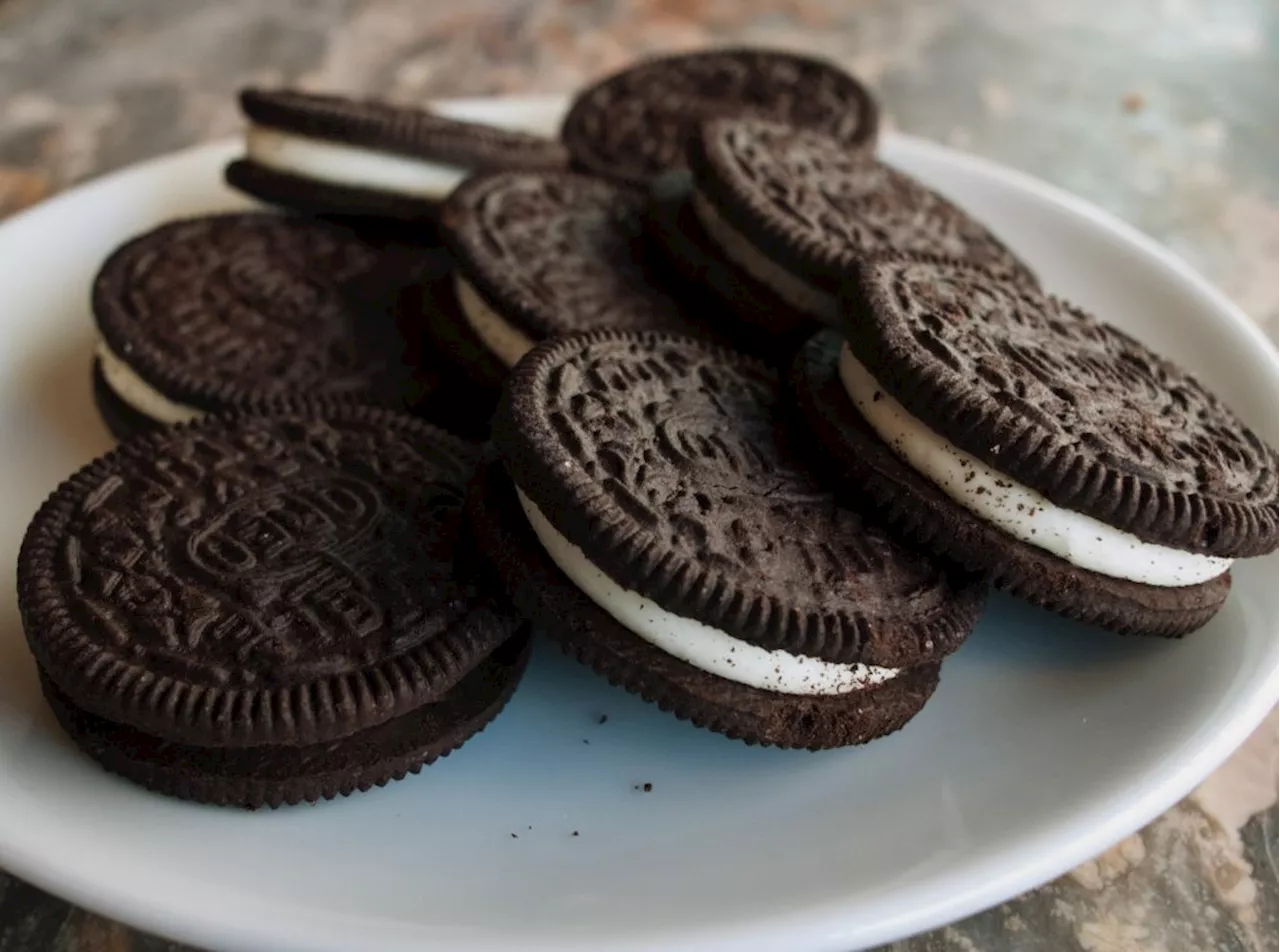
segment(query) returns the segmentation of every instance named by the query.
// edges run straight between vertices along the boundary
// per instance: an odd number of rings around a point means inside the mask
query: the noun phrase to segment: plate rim
[[[943,888],[952,883],[936,879],[928,888],[931,896],[895,917],[880,919],[872,930],[848,919],[847,904],[835,899],[762,922],[735,924],[673,936],[648,935],[643,941],[609,938],[608,947],[621,949],[664,948],[676,949],[769,948],[807,939],[817,948],[846,952],[936,928],[1032,890],[1093,857],[1169,809],[1230,756],[1268,714],[1280,693],[1276,667],[1213,735],[1188,737],[1184,743],[1196,747],[1165,773],[1149,773],[1139,794],[1118,798],[1100,818],[1095,807],[1088,830],[1073,830],[1085,814],[1077,812],[1040,825],[1029,843],[1051,840],[1061,844],[1051,851],[1021,851],[1017,863],[999,854],[965,867],[963,888]],[[228,917],[224,907],[210,911],[196,901],[176,915],[173,907],[150,903],[137,890],[78,874],[75,861],[63,864],[43,858],[0,824],[0,866],[21,879],[95,913],[143,930],[197,944],[213,941],[219,946],[288,949],[307,948],[319,933],[302,934],[292,916]],[[1021,170],[935,142],[895,131],[881,137],[884,145],[955,166],[1057,208],[1132,245],[1197,294],[1197,305],[1232,323],[1266,359],[1271,376],[1280,375],[1280,355],[1260,327],[1221,291],[1170,249],[1099,206]],[[235,154],[242,140],[234,136],[201,143],[140,161],[77,184],[0,222],[0,239],[38,217],[117,187],[117,182],[214,156]],[[563,111],[570,97],[562,95],[447,98],[430,103],[456,113],[501,111],[510,113]],[[597,937],[584,934],[554,948],[597,948]],[[478,935],[466,947],[477,950],[504,947],[494,939]],[[265,903],[238,898],[236,908],[248,913]],[[416,942],[407,934],[392,947],[408,949]],[[322,919],[317,929],[339,924]],[[333,933],[340,940],[348,934],[344,928]]]

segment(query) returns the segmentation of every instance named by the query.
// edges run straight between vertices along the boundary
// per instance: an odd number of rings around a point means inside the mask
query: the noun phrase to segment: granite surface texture
[[[432,97],[568,91],[640,54],[726,43],[760,43],[812,52],[839,60],[878,89],[891,126],[1007,163],[1082,195],[1166,243],[1217,284],[1274,338],[1277,331],[1277,6],[1270,0],[697,0],[471,0],[459,4],[405,0],[222,0],[0,0],[0,218],[87,179],[148,157],[235,132],[241,126],[232,96],[246,83],[296,83],[420,102]],[[1252,741],[1194,795],[1131,838],[1050,885],[951,927],[889,946],[896,952],[1202,952],[1274,952],[1277,948],[1276,722],[1274,712]],[[158,952],[179,947],[91,915],[0,873],[0,952]]]

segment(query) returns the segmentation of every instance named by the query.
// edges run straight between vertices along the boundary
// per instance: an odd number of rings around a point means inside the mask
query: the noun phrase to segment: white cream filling
[[[881,386],[845,345],[840,353],[839,372],[845,390],[871,427],[899,457],[966,509],[1020,541],[1033,545],[1085,570],[1155,586],[1174,587],[1197,584],[1219,576],[1231,566],[1231,559],[1202,555],[1153,544],[1082,513],[1060,507],[1035,490],[1010,478],[944,439],[911,414]]]
[[[99,339],[96,353],[104,380],[115,395],[135,410],[153,420],[166,424],[185,422],[204,415],[204,411],[170,400],[145,381],[122,359],[113,352],[104,340]]]
[[[512,367],[535,346],[534,341],[495,312],[483,299],[475,288],[459,274],[455,274],[455,291],[460,310],[469,325],[483,344],[502,361],[505,366]]]
[[[467,169],[404,155],[305,136],[265,126],[251,125],[246,132],[246,154],[252,161],[277,171],[333,184],[432,199],[443,199],[467,176]]]
[[[536,505],[517,488],[517,496],[534,532],[551,559],[583,593],[628,630],[663,651],[699,669],[725,679],[767,691],[793,695],[839,695],[873,687],[895,678],[900,670],[857,664],[840,664],[749,644],[706,624],[668,612],[643,595],[623,588],[588,560],[584,552],[555,529]]]
[[[724,219],[711,201],[695,188],[689,196],[695,216],[707,235],[728,259],[757,281],[769,288],[791,306],[827,323],[835,323],[838,317],[836,296],[796,276],[775,262],[738,230]]]

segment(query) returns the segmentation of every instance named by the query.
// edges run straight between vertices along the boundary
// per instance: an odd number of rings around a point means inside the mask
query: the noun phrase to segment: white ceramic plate
[[[503,717],[461,751],[415,778],[337,803],[252,814],[188,805],[149,794],[98,770],[61,736],[41,703],[9,583],[0,594],[0,864],[44,888],[130,924],[211,948],[267,950],[720,949],[850,950],[884,942],[976,912],[1059,874],[1137,828],[1185,794],[1247,736],[1277,698],[1277,562],[1274,556],[1239,566],[1231,599],[1209,627],[1181,642],[1117,638],[996,597],[971,641],[946,665],[937,695],[905,731],[864,748],[818,754],[755,749],[688,726],[621,692],[540,643],[527,679]],[[135,167],[66,194],[0,225],[0,446],[4,461],[0,516],[0,563],[12,566],[25,524],[49,489],[109,443],[89,400],[89,281],[105,255],[125,238],[172,217],[244,205],[221,185],[220,168],[237,150],[230,142],[203,147]],[[1235,307],[1168,253],[1110,216],[1025,176],[906,137],[891,137],[884,155],[976,212],[1032,263],[1046,283],[1199,372],[1262,434],[1277,433],[1277,365],[1272,347]],[[562,102],[541,100],[452,104],[474,118],[552,130]]]

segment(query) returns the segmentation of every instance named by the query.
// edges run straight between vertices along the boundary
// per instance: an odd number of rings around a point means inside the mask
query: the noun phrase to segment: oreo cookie
[[[957,206],[913,178],[877,160],[871,152],[855,150],[819,133],[758,119],[714,119],[703,124],[689,142],[690,179],[686,189],[662,197],[656,207],[658,242],[678,267],[709,272],[712,286],[746,321],[794,327],[837,323],[836,299],[842,277],[860,257],[884,251],[935,253],[975,263],[1002,277],[1034,285],[1034,275],[995,235]]]
[[[900,727],[922,707],[936,685],[939,664],[968,635],[980,612],[986,588],[979,576],[952,571],[905,548],[835,500],[798,457],[774,419],[779,384],[767,364],[704,342],[658,333],[603,331],[542,344],[512,372],[493,423],[497,459],[483,467],[468,498],[468,511],[476,540],[522,613],[607,678],[695,723],[753,743],[816,749],[863,742]]]
[[[647,238],[673,278],[703,288],[727,307],[735,318],[758,335],[774,339],[778,344],[778,352],[787,355],[780,365],[785,365],[798,347],[813,332],[814,318],[767,284],[756,280],[726,258],[703,229],[689,199],[692,192],[692,180],[687,170],[662,175],[652,186],[645,221]]]
[[[488,415],[492,415],[509,367],[489,346],[469,320],[459,300],[458,289],[459,274],[452,268],[446,272],[431,274],[409,292],[416,301],[415,308],[426,317],[422,325],[425,338],[435,353],[474,388]]]
[[[94,372],[96,401],[111,430],[121,439],[148,428],[302,395],[366,402],[404,410],[430,404],[443,424],[468,432],[482,431],[487,420],[472,419],[468,403],[437,398],[452,391],[457,381],[423,344],[419,315],[403,308],[397,293],[423,265],[425,251],[393,255],[358,232],[318,221],[259,212],[202,217],[168,224],[127,243],[109,257],[94,282],[92,300],[100,336]]]
[[[458,324],[450,325],[452,336],[474,351],[477,342],[505,369],[513,366],[540,340],[603,328],[671,331],[729,343],[729,338],[714,325],[716,307],[687,292],[677,300],[647,259],[642,220],[646,202],[642,194],[601,180],[571,173],[511,171],[472,177],[457,189],[442,208],[440,235],[454,256]],[[492,359],[475,371],[489,377],[496,368]],[[747,333],[736,338],[743,347],[759,346]]]
[[[1231,559],[1269,553],[1277,546],[1277,454],[1192,376],[1115,328],[1058,299],[961,263],[922,256],[887,255],[865,260],[845,291],[843,341],[831,331],[808,343],[797,359],[792,379],[799,410],[826,452],[888,518],[920,543],[975,570],[986,570],[997,585],[1057,612],[1125,633],[1177,636],[1196,629],[1214,615],[1229,593]]]
[[[566,165],[566,154],[560,143],[522,132],[452,119],[426,110],[381,102],[287,90],[247,89],[240,94],[240,105],[250,124],[246,134],[246,156],[226,167],[227,183],[261,200],[309,213],[346,215],[415,223],[432,221],[443,198],[471,171],[501,168],[557,168]]]
[[[835,64],[818,59],[768,49],[730,48],[650,58],[604,79],[577,94],[560,131],[575,169],[636,186],[646,186],[659,174],[684,167],[686,142],[704,121],[718,116],[756,116],[822,132],[850,150],[874,147],[880,109],[866,87]]]
[[[249,808],[334,797],[399,778],[457,747],[495,715],[517,684],[527,652],[527,633],[502,596],[481,586],[474,571],[460,571],[463,489],[477,459],[477,448],[410,417],[375,408],[307,402],[262,415],[211,419],[167,429],[128,443],[82,469],[55,491],[29,525],[18,561],[19,613],[50,704],[73,740],[107,768],[165,794]]]

